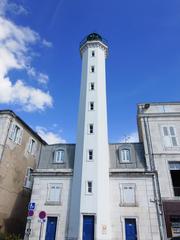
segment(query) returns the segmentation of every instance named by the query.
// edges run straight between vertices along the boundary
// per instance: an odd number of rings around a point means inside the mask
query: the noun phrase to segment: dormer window
[[[54,154],[54,163],[64,163],[64,157],[65,153],[64,155],[64,150],[60,149],[61,150],[56,150]]]
[[[120,152],[120,156],[122,164],[123,163],[127,163],[131,162],[131,160],[130,149],[122,149]]]

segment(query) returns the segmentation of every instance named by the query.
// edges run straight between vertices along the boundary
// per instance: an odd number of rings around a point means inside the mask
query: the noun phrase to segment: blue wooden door
[[[45,240],[55,240],[56,232],[57,221],[57,217],[49,217],[47,218],[47,222],[46,233]]]
[[[125,219],[125,228],[126,240],[137,240],[137,234],[136,223],[136,219]]]
[[[94,216],[88,216],[84,215],[83,218],[83,240],[94,240]]]

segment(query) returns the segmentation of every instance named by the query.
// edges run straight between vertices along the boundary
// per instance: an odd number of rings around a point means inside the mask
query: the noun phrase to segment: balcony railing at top
[[[87,42],[95,41],[99,41],[106,45],[107,47],[108,45],[108,41],[100,36],[94,37],[94,35],[92,39],[88,37],[90,36],[89,35],[85,37],[80,43],[80,48]]]

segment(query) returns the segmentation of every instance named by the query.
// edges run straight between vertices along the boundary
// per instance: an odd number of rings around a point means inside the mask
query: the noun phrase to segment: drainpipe
[[[149,125],[148,117],[143,118],[143,119],[145,131],[145,135],[147,144],[148,153],[150,165],[150,169],[153,173],[154,171],[153,178],[153,188],[155,199],[156,209],[158,218],[159,228],[161,240],[166,240],[167,238],[166,231],[165,222],[163,214],[162,201],[161,197],[159,181],[158,177],[158,173],[156,169],[155,168],[154,157],[152,147],[152,143],[151,136],[150,132]]]

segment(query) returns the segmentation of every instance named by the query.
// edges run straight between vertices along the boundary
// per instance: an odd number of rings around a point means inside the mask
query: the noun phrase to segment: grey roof
[[[118,168],[125,169],[146,168],[146,164],[143,145],[142,143],[114,143],[116,144],[111,144],[109,145],[110,157],[110,168],[114,169]],[[123,163],[121,159],[121,151],[122,149],[126,149],[130,150],[130,155],[131,159],[130,163]]]
[[[109,144],[110,160],[110,168],[115,169],[131,169],[140,168],[144,169],[146,167],[144,153],[143,144],[141,143],[117,143],[113,144]],[[42,147],[41,155],[38,167],[40,169],[73,169],[74,164],[75,150],[75,144],[56,144],[52,145],[47,145]],[[120,151],[123,149],[129,149],[131,154],[131,163],[122,163],[121,160],[121,156]],[[64,163],[54,163],[54,152],[60,149],[64,150],[65,155],[64,156]]]
[[[47,145],[42,147],[42,149],[39,163],[38,168],[43,169],[69,169],[69,168],[73,169],[74,164],[75,148],[75,144],[54,144],[52,145]],[[54,160],[54,153],[56,150],[60,150],[60,149],[64,150],[64,163],[55,163]]]

